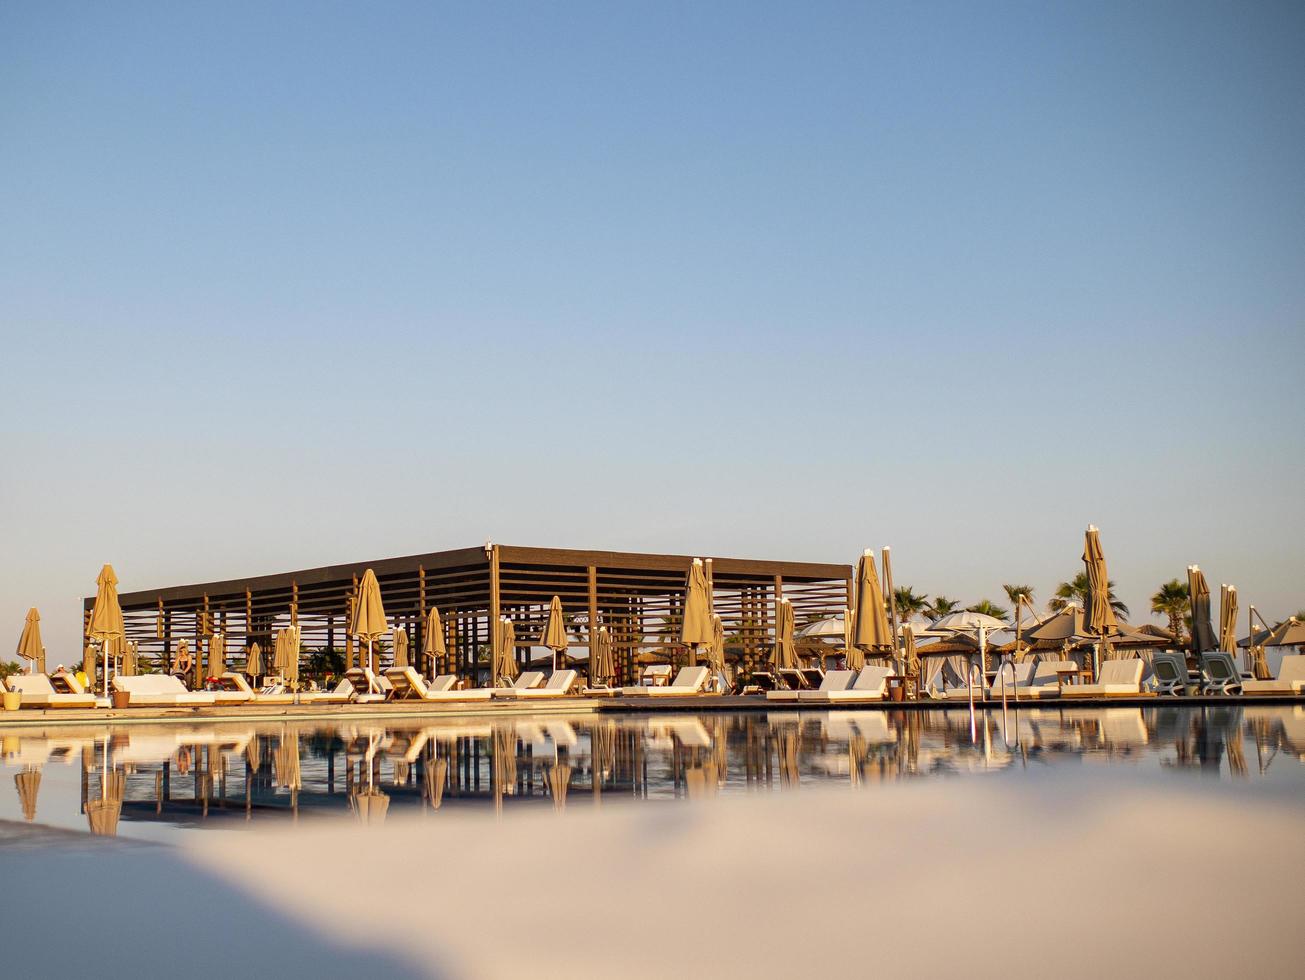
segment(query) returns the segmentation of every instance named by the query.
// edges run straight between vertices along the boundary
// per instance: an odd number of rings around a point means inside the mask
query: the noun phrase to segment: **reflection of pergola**
[[[256,641],[270,650],[274,630],[297,623],[305,647],[341,649],[352,666],[358,653],[345,630],[361,574],[369,567],[377,574],[390,622],[405,627],[415,652],[421,649],[426,612],[436,606],[443,619],[449,655],[438,670],[474,677],[478,662],[485,664],[496,634],[489,626],[503,615],[514,621],[519,659],[538,640],[553,594],[561,598],[572,642],[582,647],[588,644],[587,624],[596,621],[609,627],[622,680],[630,677],[633,658],[648,650],[675,652],[690,556],[664,555],[490,545],[479,547],[232,580],[124,593],[120,596],[128,638],[139,642],[141,655],[169,658],[179,639],[197,641],[218,630],[226,636],[229,656]],[[730,647],[741,649],[744,664],[755,664],[770,652],[776,600],[782,595],[793,604],[797,622],[804,623],[837,614],[847,605],[852,573],[849,565],[713,558],[714,607],[723,620]],[[87,616],[94,598],[84,600]]]

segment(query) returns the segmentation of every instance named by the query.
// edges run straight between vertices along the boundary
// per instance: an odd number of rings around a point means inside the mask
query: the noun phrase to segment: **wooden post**
[[[499,639],[497,625],[501,614],[500,599],[500,562],[498,545],[491,545],[489,558],[490,568],[490,612],[489,616],[490,662],[491,678],[493,675],[496,658],[500,652],[498,648]]]
[[[899,663],[898,630],[897,611],[894,586],[893,582],[890,546],[884,546],[881,551],[885,582],[885,588],[888,600],[890,625],[890,633],[892,644],[894,667],[897,673],[903,673],[903,665]],[[1017,621],[1019,606],[1016,602],[1016,617]]]
[[[590,564],[587,568],[587,597],[588,619],[589,663],[590,684],[593,682],[593,658],[595,649],[598,625],[597,578],[597,567]]]
[[[292,594],[290,610],[291,626],[298,626],[299,588],[296,581],[292,579],[291,584],[292,590]]]
[[[778,643],[779,635],[779,607],[783,597],[783,581],[781,575],[775,575],[773,583],[773,610],[775,639]],[[799,666],[802,664],[799,659]]]

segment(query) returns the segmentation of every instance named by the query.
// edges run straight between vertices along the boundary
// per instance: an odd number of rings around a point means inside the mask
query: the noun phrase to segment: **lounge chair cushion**
[[[1282,657],[1277,678],[1270,680],[1246,680],[1242,682],[1242,694],[1294,694],[1305,693],[1305,655],[1290,655]]]

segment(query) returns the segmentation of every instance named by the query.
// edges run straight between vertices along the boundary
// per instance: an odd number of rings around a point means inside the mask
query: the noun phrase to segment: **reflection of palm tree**
[[[1072,603],[1086,609],[1087,602],[1091,587],[1086,571],[1079,571],[1072,580],[1060,583],[1053,598],[1048,605],[1052,611],[1059,612]],[[1108,596],[1111,607],[1119,618],[1126,620],[1129,614],[1129,609],[1115,594],[1115,581],[1108,581]]]
[[[904,621],[908,621],[917,615],[926,613],[929,608],[929,600],[927,595],[915,593],[911,586],[900,586],[895,588],[893,593],[896,605],[900,618]]]
[[[959,601],[943,596],[936,596],[926,607],[925,611],[930,618],[937,619],[954,612],[958,610],[959,606]]]
[[[1184,619],[1189,609],[1189,584],[1176,578],[1163,584],[1151,597],[1151,611],[1156,614],[1167,616],[1170,631],[1174,636],[1176,641],[1181,645]]]
[[[998,606],[990,600],[985,598],[967,607],[967,611],[989,616],[998,619],[1005,619],[1008,613],[1006,609]]]

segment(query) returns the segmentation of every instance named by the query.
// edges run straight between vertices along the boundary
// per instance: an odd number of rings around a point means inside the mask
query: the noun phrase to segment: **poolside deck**
[[[736,712],[778,712],[834,710],[895,711],[968,710],[968,703],[931,700],[827,703],[770,701],[758,696],[714,695],[617,698],[563,697],[553,699],[509,700],[491,702],[431,703],[414,700],[364,704],[254,704],[164,708],[26,709],[0,712],[0,727],[47,727],[53,725],[110,724],[114,725],[242,721],[277,721],[478,717],[484,719],[547,715]],[[1007,701],[1008,709],[1203,706],[1219,707],[1290,704],[1305,705],[1305,696],[1192,696],[1180,698],[1160,698],[1153,696]],[[976,708],[1001,709],[1001,700],[975,701]]]

